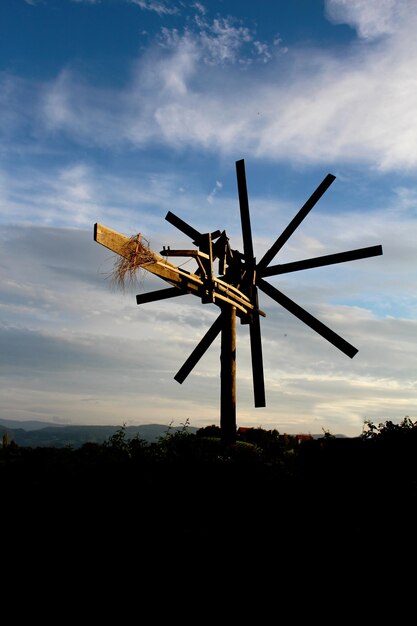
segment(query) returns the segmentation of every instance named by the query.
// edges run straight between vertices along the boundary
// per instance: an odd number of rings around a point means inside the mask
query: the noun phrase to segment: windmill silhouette
[[[220,402],[220,424],[223,443],[228,444],[235,442],[236,432],[236,317],[249,328],[254,400],[255,407],[266,407],[260,317],[266,314],[259,308],[258,289],[263,292],[352,359],[358,350],[344,339],[267,281],[267,277],[381,255],[383,246],[378,245],[281,264],[269,265],[314,206],[334,181],[336,176],[328,174],[257,264],[254,254],[244,159],[236,162],[236,170],[244,253],[231,248],[225,231],[201,233],[171,212],[166,213],[166,220],[190,238],[197,249],[175,250],[165,247],[158,255],[144,245],[140,234],[132,238],[128,238],[100,224],[95,223],[94,240],[120,255],[130,267],[140,267],[157,275],[170,284],[169,288],[137,295],[137,305],[191,293],[200,297],[203,303],[212,303],[220,307],[220,314],[174,377],[177,382],[182,383],[221,332],[220,377],[221,381]],[[198,266],[193,274],[166,260],[170,257],[194,257]],[[218,261],[218,277],[214,271],[214,261]]]

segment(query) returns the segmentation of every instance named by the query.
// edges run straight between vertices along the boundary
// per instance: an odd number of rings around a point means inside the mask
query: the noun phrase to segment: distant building
[[[297,434],[296,437],[297,443],[300,444],[303,442],[313,440],[313,436],[310,434]]]
[[[244,434],[254,429],[252,428],[254,427],[239,427],[237,430],[237,434],[239,435]]]

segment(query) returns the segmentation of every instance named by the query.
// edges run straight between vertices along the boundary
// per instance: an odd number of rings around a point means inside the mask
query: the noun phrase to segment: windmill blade
[[[236,169],[240,209],[242,232],[245,262],[249,265],[254,263],[254,258],[252,236],[247,189],[244,159],[243,159],[236,162]]]
[[[244,254],[245,266],[248,274],[249,286],[249,297],[255,308],[252,314],[249,326],[254,397],[255,407],[266,407],[261,334],[257,290],[253,283],[254,279],[255,264],[249,206],[244,159],[236,161],[236,169],[241,222]]]
[[[170,223],[177,228],[182,232],[191,238],[196,245],[199,245],[196,243],[201,237],[201,233],[171,212],[169,211],[166,216],[165,219]]]
[[[253,379],[254,401],[255,407],[266,407],[263,361],[260,321],[260,316],[257,310],[253,313],[249,327],[250,335],[251,358]]]
[[[299,319],[352,359],[358,351],[357,349],[301,307],[277,289],[259,277],[257,283],[258,287],[278,303],[285,308]]]
[[[185,379],[208,349],[220,332],[222,327],[222,314],[220,314],[196,347],[180,369],[174,377],[175,380],[181,384],[183,383]]]
[[[313,193],[290,223],[285,229],[270,249],[265,254],[257,266],[258,271],[263,271],[265,268],[272,260],[283,246],[322,196],[331,185],[335,179],[335,175],[328,174],[322,182]]]
[[[262,277],[271,276],[302,270],[350,261],[381,255],[383,254],[382,245],[378,245],[359,249],[307,259],[293,262],[270,266],[258,271]]]
[[[184,295],[191,292],[175,287],[171,287],[169,288],[163,289],[150,292],[144,294],[140,294],[136,296],[136,301],[138,305],[170,298],[178,296]]]
[[[192,239],[194,244],[198,246],[203,236],[202,234],[173,213],[169,211],[166,216],[165,219],[170,223]],[[221,234],[221,231],[218,230],[211,233],[211,238],[214,239],[218,238]]]
[[[244,161],[243,159],[236,162],[236,169],[240,210],[245,266],[248,273],[249,283],[249,297],[255,308],[251,316],[251,320],[249,325],[253,382],[254,396],[254,401],[255,407],[266,407],[263,365],[262,344],[261,340],[260,319],[258,308],[258,303],[257,290],[253,283],[255,266],[248,196]]]

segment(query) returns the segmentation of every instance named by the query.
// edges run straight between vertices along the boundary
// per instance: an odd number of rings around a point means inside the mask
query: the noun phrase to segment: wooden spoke
[[[203,236],[202,234],[173,213],[169,211],[166,216],[165,219],[170,223],[192,239],[194,244],[198,246]],[[217,238],[222,234],[218,229],[211,234],[212,240]]]
[[[247,186],[244,159],[236,161],[236,169],[240,210],[243,245],[248,295],[255,308],[251,317],[249,326],[250,338],[252,371],[255,407],[266,407],[263,365],[262,345],[261,340],[260,320],[258,308],[258,303],[257,290],[254,283],[255,260],[254,255]]]
[[[259,279],[257,283],[259,288],[299,319],[352,359],[358,351],[357,349],[297,304],[263,279]]]
[[[383,254],[382,245],[379,245],[333,254],[287,263],[267,267],[258,272],[262,277],[271,276],[302,270],[350,261],[381,255]]]
[[[265,268],[272,260],[294,232],[317,202],[331,185],[335,179],[335,175],[329,174],[326,177],[310,197],[290,223],[278,238],[270,249],[266,253],[257,266],[257,270],[262,272]]]
[[[171,212],[169,211],[166,216],[165,219],[170,223],[192,239],[196,246],[198,243],[199,239],[200,241],[201,233]]]
[[[198,257],[208,259],[210,258],[209,255],[204,253],[199,250],[177,249],[171,249],[170,247],[166,248],[165,245],[163,249],[164,250],[160,251],[161,256],[168,257]]]
[[[220,314],[183,365],[174,377],[175,380],[181,384],[183,383],[185,379],[208,349],[220,332],[222,328],[222,314]]]
[[[253,264],[254,257],[251,228],[249,208],[244,159],[243,159],[236,162],[236,167],[238,190],[240,209],[242,231],[243,243],[245,262],[248,266]]]
[[[252,316],[251,322],[249,326],[250,335],[251,357],[253,379],[254,401],[255,407],[266,407],[264,376],[263,361],[262,346],[259,311],[255,310]],[[256,295],[256,305],[257,303],[257,293]]]
[[[184,295],[191,292],[175,287],[171,287],[169,288],[163,289],[150,292],[144,294],[140,294],[136,296],[136,300],[138,305],[170,298],[179,296]]]

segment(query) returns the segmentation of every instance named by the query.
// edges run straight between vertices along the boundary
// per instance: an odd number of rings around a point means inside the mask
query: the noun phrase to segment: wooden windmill
[[[202,303],[211,303],[220,307],[220,314],[175,376],[175,380],[182,383],[221,332],[221,366],[220,423],[223,442],[229,444],[235,440],[236,432],[236,317],[249,327],[255,407],[266,407],[260,322],[260,317],[266,314],[259,309],[258,288],[344,353],[351,358],[357,353],[357,349],[265,280],[266,277],[375,256],[382,254],[382,246],[379,245],[277,265],[269,265],[287,241],[336,178],[329,173],[258,263],[254,256],[244,160],[238,160],[236,166],[238,191],[243,241],[243,253],[231,248],[225,231],[201,233],[169,211],[165,219],[191,239],[196,248],[188,250],[174,250],[165,247],[158,255],[143,244],[140,234],[131,239],[96,222],[94,229],[94,240],[121,256],[129,270],[140,267],[158,276],[172,287],[136,296],[137,305],[191,293],[201,298]],[[168,261],[167,257],[194,257],[198,267],[194,273],[188,272]],[[218,261],[218,277],[214,271],[214,261]]]

